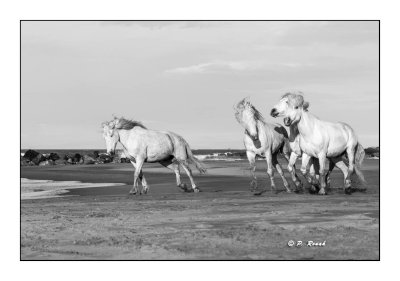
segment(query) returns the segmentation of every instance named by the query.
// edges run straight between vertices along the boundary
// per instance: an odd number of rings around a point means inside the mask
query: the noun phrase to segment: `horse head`
[[[117,129],[116,131],[116,127],[118,124],[118,119],[114,119],[114,120],[108,122],[104,122],[102,123],[103,131],[103,136],[106,142],[107,153],[114,156],[115,152],[116,146],[119,140],[119,135]]]
[[[284,123],[287,127],[300,121],[302,112],[307,110],[308,112],[309,102],[304,101],[303,93],[300,92],[296,93],[288,93],[282,96],[281,100],[272,109],[270,113],[271,117],[284,117]]]
[[[258,141],[259,138],[258,125],[257,123],[260,122],[264,123],[265,122],[260,112],[253,106],[248,98],[245,98],[238,102],[234,108],[235,112],[235,116],[237,120],[244,128],[247,135],[254,141]]]

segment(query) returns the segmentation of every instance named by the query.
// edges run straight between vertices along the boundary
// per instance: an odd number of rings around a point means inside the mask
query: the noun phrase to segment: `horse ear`
[[[308,111],[309,105],[310,105],[309,102],[304,102],[303,105],[303,109],[304,111]]]

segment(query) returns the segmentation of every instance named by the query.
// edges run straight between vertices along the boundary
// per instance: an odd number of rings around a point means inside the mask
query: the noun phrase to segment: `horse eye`
[[[300,107],[296,106],[295,109],[298,109]]]

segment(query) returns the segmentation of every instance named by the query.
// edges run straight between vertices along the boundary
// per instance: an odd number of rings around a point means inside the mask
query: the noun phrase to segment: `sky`
[[[302,91],[310,106],[309,111],[323,120],[345,122],[352,126],[364,147],[379,146],[379,22],[136,22],[33,22],[23,21],[21,31],[21,147],[25,149],[101,149],[106,147],[102,135],[101,122],[112,119],[113,114],[141,121],[150,129],[173,131],[184,137],[193,149],[212,148],[243,149],[243,130],[234,117],[233,105],[247,96],[268,122],[283,122],[268,115],[270,111],[284,93],[291,91]]]

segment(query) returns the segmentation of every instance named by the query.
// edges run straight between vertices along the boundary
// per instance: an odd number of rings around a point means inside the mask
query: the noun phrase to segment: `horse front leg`
[[[250,165],[250,169],[252,176],[252,180],[250,183],[250,189],[253,193],[256,189],[257,190],[258,185],[257,182],[257,178],[255,173],[256,169],[256,160],[255,162],[256,154],[252,151],[246,151],[246,154]]]
[[[136,160],[134,177],[134,181],[132,189],[131,188],[130,194],[137,194],[138,190],[138,181],[140,178],[141,173],[142,175],[142,168],[144,161],[142,158],[137,158]],[[143,189],[140,193],[141,195],[142,193]],[[142,177],[143,179],[143,174]]]
[[[270,179],[271,183],[271,191],[275,191],[276,193],[276,187],[274,179],[273,162],[272,157],[272,153],[269,149],[268,151],[267,149],[265,157],[266,155],[267,169],[267,173]]]
[[[270,179],[271,183],[271,191],[275,191],[276,194],[276,188],[274,180],[274,174],[272,166],[273,166],[272,161],[272,154],[270,150],[267,150],[265,153],[265,157],[267,164],[267,173]],[[267,188],[266,188],[261,191],[254,194],[254,195],[258,196],[261,195],[267,191]]]
[[[272,163],[275,168],[278,172],[281,177],[287,192],[287,193],[291,193],[292,192],[286,179],[282,168],[277,160],[277,154],[274,154],[272,157]]]
[[[143,174],[143,171],[141,171],[139,175],[139,181],[141,182],[145,195],[148,192],[149,188],[149,187],[145,178]],[[129,193],[130,194],[134,195],[137,194],[138,190],[133,184],[132,188]],[[135,162],[131,160],[131,164],[132,164],[136,172],[136,164]]]

